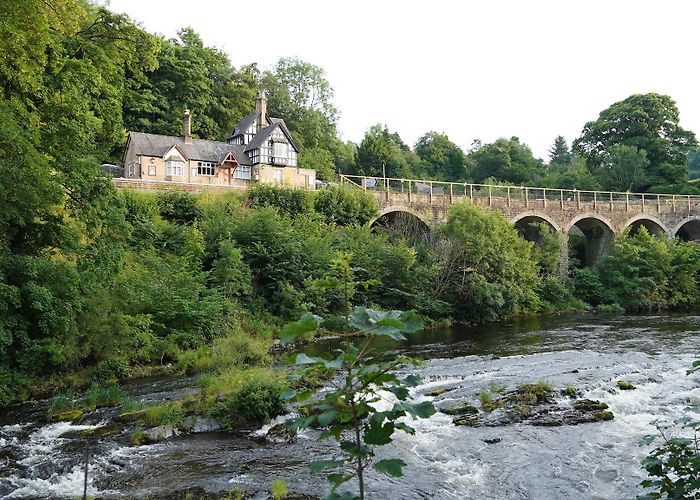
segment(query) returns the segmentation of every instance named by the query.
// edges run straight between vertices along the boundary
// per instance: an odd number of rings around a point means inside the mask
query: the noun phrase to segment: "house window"
[[[166,161],[166,176],[183,176],[184,161],[180,160],[170,160],[170,159]]]
[[[306,175],[305,177],[306,185],[307,187],[311,187],[315,185],[315,176],[313,175]]]
[[[273,144],[273,163],[283,164],[287,164],[287,143],[275,142]]]
[[[251,166],[247,166],[241,165],[236,169],[235,174],[235,178],[238,179],[243,179],[250,180],[251,178],[252,170]]]
[[[216,176],[216,167],[214,163],[208,162],[197,162],[197,166],[196,175],[201,176]]]
[[[274,169],[273,172],[273,180],[276,182],[281,183],[283,179],[283,169]]]
[[[148,165],[148,175],[151,176],[155,176],[157,173],[156,166],[154,165]]]

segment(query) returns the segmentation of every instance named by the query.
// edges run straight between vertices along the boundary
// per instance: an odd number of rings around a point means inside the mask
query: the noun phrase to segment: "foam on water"
[[[45,498],[50,497],[77,497],[82,496],[84,489],[84,476],[85,472],[83,466],[77,465],[68,474],[53,474],[48,479],[36,478],[32,479],[24,478],[14,478],[12,481],[15,487],[14,491],[4,498],[12,498],[39,497]],[[105,492],[99,492],[93,487],[91,478],[94,474],[94,467],[88,467],[89,472],[87,494],[91,497]]]

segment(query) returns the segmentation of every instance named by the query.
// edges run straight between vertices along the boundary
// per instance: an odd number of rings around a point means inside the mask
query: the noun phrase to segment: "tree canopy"
[[[693,133],[685,130],[679,125],[679,113],[675,102],[668,96],[653,93],[633,95],[622,101],[615,103],[601,112],[597,120],[590,122],[585,125],[581,136],[574,141],[573,149],[577,153],[586,158],[590,170],[604,179],[604,187],[611,189],[620,186],[615,179],[619,180],[619,175],[610,172],[615,169],[632,170],[638,168],[630,166],[620,167],[619,149],[613,150],[613,146],[624,146],[637,149],[635,154],[645,156],[648,163],[643,166],[644,177],[635,174],[635,179],[632,183],[638,190],[645,190],[656,184],[677,184],[687,179],[687,155],[698,147],[698,143]],[[637,165],[642,163],[639,157],[631,163]],[[627,157],[632,154],[628,148]],[[619,156],[615,160],[615,150]]]
[[[521,143],[518,137],[513,137],[509,139],[501,138],[490,144],[483,145],[471,153],[469,158],[475,162],[472,172],[473,181],[479,183],[488,178],[494,178],[498,180],[515,184],[521,184],[532,183],[544,173],[542,162],[534,157],[529,147]]]

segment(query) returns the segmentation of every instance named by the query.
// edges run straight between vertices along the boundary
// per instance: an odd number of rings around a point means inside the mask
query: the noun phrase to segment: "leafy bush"
[[[175,189],[166,189],[159,192],[157,196],[157,203],[161,217],[168,221],[180,224],[192,224],[201,217],[202,212],[198,204],[196,195]]]
[[[574,293],[581,299],[593,304],[616,304],[625,310],[635,311],[648,310],[658,310],[690,306],[700,301],[700,288],[698,282],[698,273],[700,273],[700,246],[693,243],[652,236],[643,226],[636,234],[625,233],[617,238],[610,252],[598,261],[593,269],[577,271],[574,276]]]
[[[129,368],[129,362],[125,357],[114,356],[99,363],[95,368],[93,377],[99,381],[117,380],[123,378],[128,374]]]
[[[601,282],[598,274],[595,270],[588,268],[582,268],[580,269],[575,269],[572,274],[572,288],[574,296],[591,305],[597,305],[608,298],[607,293]]]
[[[342,226],[355,224],[363,225],[377,217],[379,213],[376,200],[373,195],[360,190],[336,187],[330,187],[316,191],[314,201],[314,209],[329,221]]]
[[[285,411],[285,406],[280,397],[281,388],[277,384],[261,382],[252,382],[230,396],[225,402],[220,404],[215,411],[215,415],[222,419],[225,425],[230,426],[237,422],[252,423],[264,422],[281,414]]]
[[[266,184],[256,184],[248,193],[248,199],[253,207],[272,207],[289,216],[298,216],[312,211],[312,195],[310,191],[303,189],[288,187],[277,186]]]
[[[517,313],[538,311],[541,303],[534,289],[539,281],[537,265],[532,253],[532,244],[521,238],[515,228],[500,213],[487,213],[466,201],[452,206],[447,222],[438,228],[437,234],[444,239],[440,249],[441,279],[444,283],[445,297],[452,305],[456,315],[471,320],[494,320]]]

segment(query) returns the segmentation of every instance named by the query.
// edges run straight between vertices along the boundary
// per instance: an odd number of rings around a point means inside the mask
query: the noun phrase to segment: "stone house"
[[[135,132],[129,132],[124,157],[124,178],[187,184],[226,186],[245,188],[256,182],[274,183],[314,189],[316,170],[297,167],[298,149],[284,121],[267,115],[267,100],[263,90],[257,98],[255,111],[242,119],[225,142],[193,139],[191,135],[191,115],[189,110],[185,110],[183,118],[183,133],[181,137]]]

